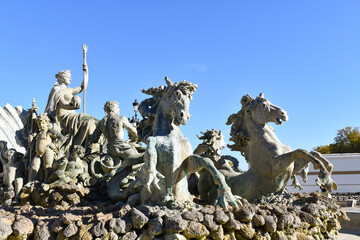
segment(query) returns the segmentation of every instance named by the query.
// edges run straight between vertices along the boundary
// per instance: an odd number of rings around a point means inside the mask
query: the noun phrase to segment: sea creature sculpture
[[[141,195],[141,201],[144,203],[149,202],[171,202],[193,200],[188,190],[187,175],[193,173],[206,169],[211,173],[215,183],[218,187],[218,196],[215,203],[227,207],[228,203],[236,206],[240,202],[232,194],[230,189],[226,183],[224,177],[216,168],[211,160],[197,155],[193,155],[192,148],[188,140],[181,132],[179,126],[185,125],[190,118],[189,107],[192,96],[198,86],[184,80],[178,83],[174,83],[165,76],[166,85],[141,91],[153,97],[143,101],[139,106],[139,110],[144,119],[141,125],[145,131],[140,131],[142,136],[146,136],[147,148],[144,155],[144,161],[145,163],[137,175],[138,179],[137,187],[142,186]]]
[[[212,160],[215,166],[223,175],[228,177],[233,176],[239,175],[239,170],[237,166],[239,161],[236,158],[229,155],[222,155],[220,150],[226,147],[226,144],[222,132],[215,129],[212,129],[205,132],[201,132],[202,136],[197,136],[200,140],[204,141],[197,146],[193,153]],[[217,195],[215,191],[216,187],[212,177],[206,169],[202,169],[199,173],[197,184],[197,190],[201,197],[201,199],[207,199],[210,204]],[[232,166],[236,166],[235,170]]]
[[[337,189],[337,185],[332,181],[331,176],[333,165],[319,153],[314,151],[308,152],[302,149],[291,150],[291,148],[280,141],[275,134],[274,129],[266,123],[273,122],[278,125],[289,119],[286,111],[274,105],[261,94],[254,99],[248,95],[243,96],[241,100],[242,107],[239,112],[230,116],[226,124],[231,126],[231,140],[235,144],[227,146],[234,151],[240,151],[245,158],[249,165],[249,170],[242,174],[235,176],[231,176],[224,173],[228,184],[231,188],[233,193],[248,199],[272,193],[277,193],[283,191],[287,184],[289,178],[298,172],[306,166],[309,161],[313,164],[315,169],[321,169],[316,182],[319,186],[330,192]]]

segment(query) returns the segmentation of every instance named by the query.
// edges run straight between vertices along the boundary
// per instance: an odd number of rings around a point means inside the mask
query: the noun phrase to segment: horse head
[[[180,124],[185,125],[191,116],[189,112],[189,106],[192,99],[192,95],[195,91],[197,89],[197,85],[195,85],[184,80],[184,81],[178,83],[174,83],[169,79],[166,76],[165,79],[167,86],[164,90],[164,95],[162,99],[159,104],[159,109],[161,105],[162,110],[169,120],[172,120],[175,125],[179,126]]]
[[[154,136],[154,127],[161,124],[164,120],[171,124],[178,126],[181,124],[185,125],[190,117],[189,110],[190,101],[192,100],[192,94],[197,90],[197,85],[186,81],[183,81],[178,83],[174,83],[169,79],[166,76],[165,79],[167,86],[162,85],[158,87],[153,87],[146,90],[142,89],[141,91],[146,94],[153,96],[142,101],[139,106],[139,111],[143,118],[138,127],[139,138],[143,141],[150,136]]]
[[[281,125],[283,121],[287,121],[288,120],[288,116],[285,110],[277,106],[272,104],[269,100],[266,99],[262,93],[259,96],[254,99],[248,95],[243,96],[241,100],[242,108],[246,110],[246,112],[250,113],[252,119],[257,123],[263,125],[267,124],[265,123],[273,122],[278,125]]]

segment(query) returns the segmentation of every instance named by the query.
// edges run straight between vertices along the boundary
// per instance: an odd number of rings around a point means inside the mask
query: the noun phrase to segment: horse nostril
[[[285,115],[285,113],[283,112],[281,112],[281,115]]]
[[[181,111],[180,116],[183,117],[184,115],[183,111],[182,113]]]

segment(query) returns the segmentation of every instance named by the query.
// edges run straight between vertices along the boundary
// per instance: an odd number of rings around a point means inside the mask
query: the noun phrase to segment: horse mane
[[[190,99],[192,99],[192,94],[197,90],[197,85],[186,81],[186,80],[177,83],[173,83],[169,78],[165,77],[165,80],[168,86],[162,85],[158,87],[153,87],[146,90],[142,88],[141,92],[153,96],[146,99],[141,102],[139,106],[139,111],[143,118],[140,122],[137,128],[139,140],[144,142],[149,137],[154,135],[152,129],[157,111],[160,102],[166,100],[172,96],[175,91],[179,90]]]
[[[234,144],[230,145],[231,144],[226,145],[233,151],[238,151],[240,152],[242,156],[244,156],[248,164],[250,164],[249,161],[247,152],[249,137],[248,131],[245,125],[245,114],[248,114],[251,110],[252,103],[254,99],[253,99],[248,95],[246,95],[241,99],[242,107],[237,113],[230,115],[226,123],[226,125],[231,125],[230,138],[229,140],[234,142]]]

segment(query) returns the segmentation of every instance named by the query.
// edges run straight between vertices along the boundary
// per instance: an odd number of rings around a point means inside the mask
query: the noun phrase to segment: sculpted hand
[[[73,105],[75,109],[79,109],[80,107],[80,103],[76,102],[73,102],[72,105]]]
[[[74,97],[71,99],[70,105],[74,107],[74,109],[79,109],[81,105],[81,101],[80,97],[76,96],[72,96]]]
[[[83,64],[84,79],[81,85],[81,88],[84,90],[86,90],[88,83],[88,68],[86,63]]]

